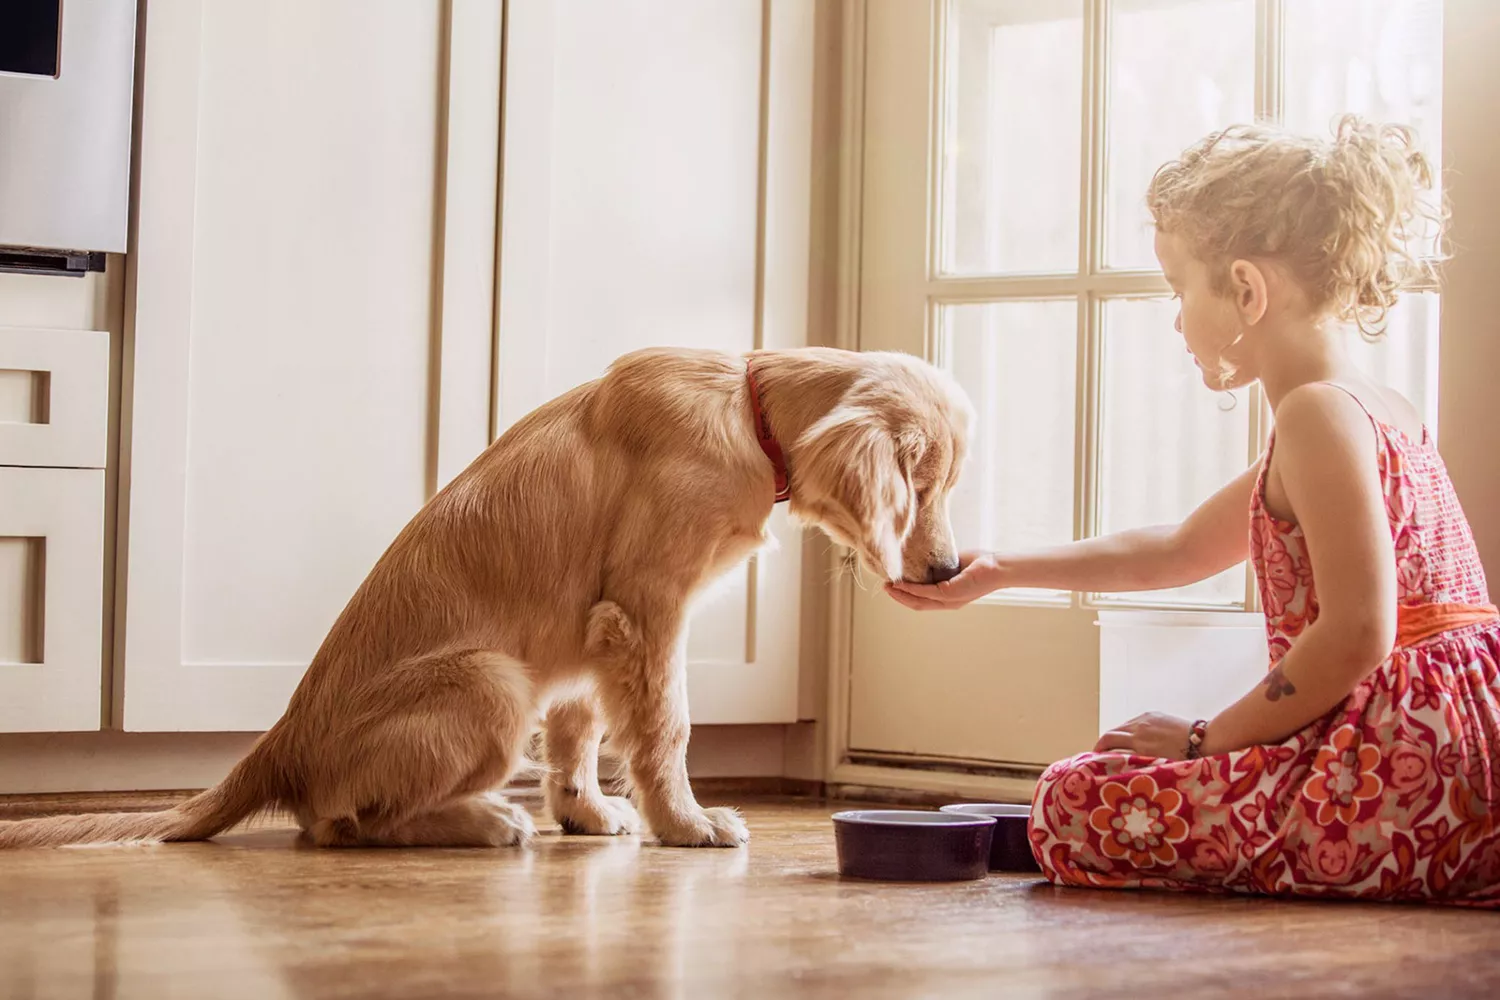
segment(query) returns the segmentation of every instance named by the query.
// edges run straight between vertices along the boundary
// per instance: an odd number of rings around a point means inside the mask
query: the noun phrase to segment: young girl
[[[1000,588],[1033,587],[1112,593],[1186,585],[1253,559],[1269,633],[1271,665],[1265,681],[1212,719],[1195,721],[1148,713],[1105,733],[1093,751],[1051,766],[1038,784],[1032,818],[1033,848],[1049,879],[1060,884],[1433,901],[1500,906],[1500,623],[1489,597],[1470,531],[1435,447],[1411,404],[1362,375],[1345,352],[1343,323],[1376,331],[1401,290],[1422,272],[1408,243],[1419,223],[1440,221],[1418,198],[1433,179],[1408,130],[1345,118],[1331,142],[1303,139],[1266,127],[1235,127],[1210,136],[1158,171],[1149,190],[1158,259],[1181,308],[1175,325],[1213,390],[1260,382],[1275,415],[1275,431],[1262,459],[1174,527],[1127,531],[1032,554],[968,553],[959,576],[938,586],[892,584],[890,594],[911,609],[955,608]]]

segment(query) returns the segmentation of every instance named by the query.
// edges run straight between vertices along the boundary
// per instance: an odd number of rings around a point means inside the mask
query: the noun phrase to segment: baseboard
[[[971,794],[959,794],[921,789],[847,783],[830,783],[825,785],[822,794],[828,800],[866,803],[887,806],[905,806],[928,809],[961,802],[982,802],[998,800],[1022,804],[1024,796],[1013,794],[978,796]]]
[[[0,821],[48,816],[103,812],[149,812],[169,809],[185,801],[202,789],[112,792],[84,792],[0,794]],[[821,783],[781,777],[743,777],[713,778],[694,779],[694,793],[705,801],[757,798],[821,798],[823,791]],[[534,807],[541,803],[540,786],[535,781],[515,783],[506,790],[510,798]]]
[[[692,783],[695,794],[699,799],[710,800],[742,797],[749,798],[797,798],[820,799],[824,797],[824,784],[815,780],[782,777],[743,778],[694,778]]]
[[[147,791],[92,793],[61,793],[14,795],[0,795],[0,820],[12,820],[57,815],[67,815],[87,813],[142,812],[162,811],[174,807],[192,796],[193,790],[176,791]]]
[[[206,788],[220,781],[253,745],[258,733],[130,733],[107,731],[87,733],[31,734],[0,734],[0,795],[125,792]],[[789,772],[788,734],[804,739],[810,726],[761,725],[695,726],[689,748],[689,772],[696,783],[710,779],[780,779]]]
[[[108,731],[85,733],[34,734],[0,734],[0,794],[136,792],[163,789],[199,789],[218,783],[247,752],[258,736],[252,733],[130,733]]]
[[[202,789],[217,783],[253,744],[256,734],[141,734],[101,732],[76,734],[0,735],[0,819],[54,812],[130,811],[169,808],[192,792],[161,790]],[[694,729],[688,767],[696,794],[707,802],[758,797],[799,797],[926,806],[969,800],[1029,801],[1035,780],[848,765],[837,769],[830,783],[798,773],[793,756],[797,741],[809,737],[812,726],[705,726]],[[526,802],[541,799],[535,779],[516,782],[510,793]]]

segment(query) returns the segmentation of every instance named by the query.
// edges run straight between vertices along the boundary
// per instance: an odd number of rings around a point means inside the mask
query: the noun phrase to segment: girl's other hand
[[[885,584],[887,593],[901,604],[914,610],[951,610],[959,608],[998,589],[1003,586],[999,565],[993,553],[970,551],[960,555],[960,572],[951,579],[937,584],[924,584],[901,582]]]
[[[1122,752],[1158,759],[1177,760],[1186,758],[1188,741],[1192,726],[1189,721],[1162,713],[1151,712],[1140,716],[1103,734],[1096,744],[1095,752]]]

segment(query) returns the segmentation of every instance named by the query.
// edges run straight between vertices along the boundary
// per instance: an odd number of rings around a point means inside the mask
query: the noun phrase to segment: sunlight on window
[[[1065,543],[1074,538],[1074,490],[1075,394],[1077,303],[1073,299],[943,306],[940,317],[945,362],[972,399],[978,415],[978,434],[963,477],[951,500],[952,524],[962,547],[1015,551]]]
[[[1327,134],[1333,121],[1343,113],[1355,113],[1375,121],[1401,123],[1417,128],[1422,150],[1437,170],[1441,163],[1442,0],[1299,0],[1286,4],[1284,34],[1284,122],[1292,129],[1318,135]]]
[[[1108,267],[1157,269],[1150,218],[1145,208],[1145,191],[1156,170],[1191,143],[1218,128],[1254,118],[1255,0],[1114,0],[1111,24],[1112,47],[1109,76],[1105,217],[1105,262]]]
[[[1286,5],[1284,32],[1285,69],[1284,88],[1285,122],[1291,129],[1325,135],[1338,115],[1353,112],[1375,121],[1404,123],[1417,128],[1422,149],[1436,170],[1441,170],[1442,0],[1297,0]],[[1352,330],[1349,339],[1355,359],[1368,374],[1403,393],[1423,415],[1431,432],[1436,433],[1439,295],[1407,294],[1389,318],[1385,337],[1368,343]],[[1431,253],[1432,241],[1422,243],[1421,252]]]
[[[1371,377],[1400,392],[1415,406],[1434,437],[1437,433],[1439,318],[1439,295],[1435,293],[1407,293],[1388,317],[1384,336],[1371,343],[1352,330],[1348,334],[1353,359]]]
[[[943,196],[943,270],[953,274],[1076,271],[1078,260],[1082,82],[1082,0],[1010,0],[1002,5],[969,3],[956,6],[950,19],[946,157]]]
[[[1216,393],[1205,388],[1200,372],[1172,325],[1178,305],[1170,299],[1111,300],[1105,304],[1102,353],[1104,397],[1101,413],[1100,500],[1100,532],[1178,522],[1247,466],[1251,406],[1247,394]],[[1236,606],[1244,603],[1246,579],[1242,568],[1190,587],[1167,593],[1129,595],[1129,599]]]

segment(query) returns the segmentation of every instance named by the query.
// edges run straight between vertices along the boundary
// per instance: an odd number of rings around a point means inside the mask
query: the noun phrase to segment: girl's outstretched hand
[[[1003,585],[998,564],[993,553],[973,551],[960,555],[960,572],[951,579],[937,584],[922,584],[903,582],[885,584],[887,593],[901,604],[914,610],[951,610],[959,608],[998,589]]]

